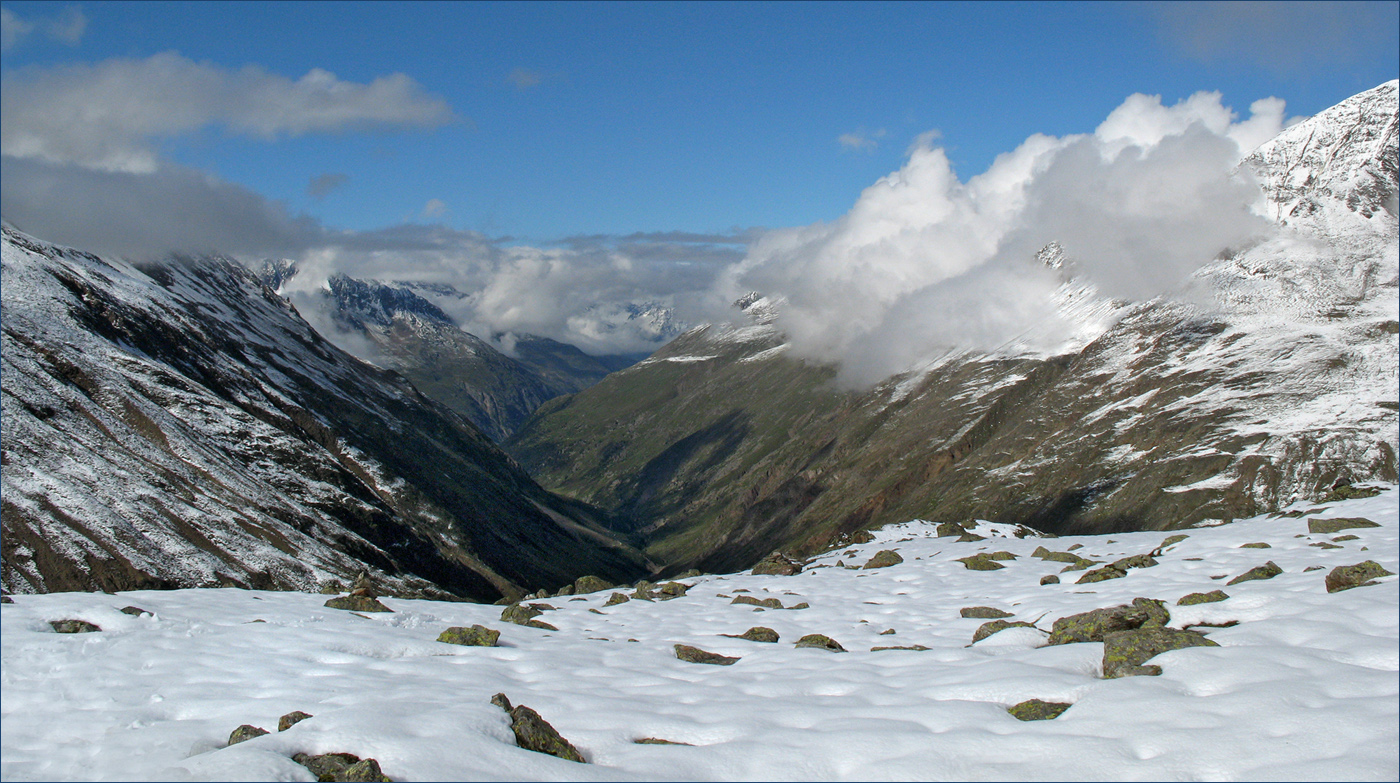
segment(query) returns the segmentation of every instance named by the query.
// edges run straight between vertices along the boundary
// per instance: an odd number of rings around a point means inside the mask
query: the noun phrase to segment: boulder
[[[755,575],[778,575],[785,576],[799,574],[802,569],[802,563],[775,550],[753,567],[751,572]]]
[[[731,605],[750,605],[774,609],[783,609],[780,599],[775,598],[770,598],[758,599],[750,596],[742,595],[738,595],[731,601]]]
[[[13,600],[10,596],[6,595],[0,595],[0,604],[14,604]]]
[[[349,595],[364,597],[372,599],[379,597],[369,576],[366,571],[361,571],[357,576],[349,592]]]
[[[1380,525],[1368,519],[1356,517],[1358,518],[1338,518],[1332,519],[1308,518],[1308,532],[1315,534],[1325,534],[1334,533],[1347,529],[1370,528],[1380,527]]]
[[[332,753],[316,755],[298,753],[293,756],[293,760],[310,770],[317,777],[318,781],[328,781],[344,783],[387,783],[391,780],[382,773],[377,760],[372,758],[360,759],[357,755],[346,753]]]
[[[437,642],[466,646],[474,646],[493,647],[497,646],[500,635],[500,631],[487,628],[479,624],[469,627],[450,627],[442,632],[437,638]]]
[[[1381,490],[1377,488],[1367,487],[1355,487],[1349,484],[1343,484],[1334,487],[1322,501],[1326,503],[1339,502],[1343,500],[1357,499],[1373,497],[1379,494]]]
[[[686,595],[689,586],[679,582],[672,581],[662,584],[657,588],[657,592],[661,600],[668,600]]]
[[[968,543],[981,541],[985,540],[985,537],[969,532],[965,532],[955,540],[960,543]]]
[[[507,711],[511,719],[511,728],[516,738],[517,746],[527,750],[543,753],[579,763],[587,763],[581,753],[534,710],[523,705],[513,706],[504,694],[497,694],[491,698],[491,702]]]
[[[285,731],[295,724],[314,716],[302,711],[294,711],[284,715],[279,718],[278,727],[279,732]]]
[[[1229,598],[1229,595],[1220,590],[1214,590],[1209,592],[1198,592],[1189,594],[1181,597],[1175,604],[1179,606],[1185,606],[1223,601]]]
[[[1369,560],[1352,565],[1334,568],[1325,578],[1327,592],[1332,593],[1357,587],[1377,584],[1373,580],[1380,577],[1394,575],[1375,561]]]
[[[554,597],[562,597],[574,595],[574,590],[573,585],[564,585],[555,593]]]
[[[543,614],[543,610],[529,605],[513,604],[506,607],[503,611],[500,620],[522,625],[527,625],[535,618]]]
[[[937,537],[955,537],[967,534],[967,532],[961,524],[954,522],[945,522],[937,525],[935,529]]]
[[[1013,561],[1018,559],[1016,555],[1008,551],[997,551],[985,555],[987,558],[996,561]]]
[[[1243,548],[1262,549],[1271,548],[1271,545],[1265,542],[1252,542],[1239,545],[1239,548]]]
[[[737,635],[731,634],[721,634],[724,636],[732,638],[739,638],[756,642],[771,643],[775,643],[779,641],[779,636],[777,632],[770,628],[758,626],[760,627],[752,627],[742,634]]]
[[[889,567],[903,562],[903,558],[893,550],[881,550],[874,555],[863,567],[863,569],[873,569]]]
[[[573,585],[573,594],[578,595],[582,595],[600,591],[614,587],[612,584],[596,576],[590,575],[586,575],[578,578]]]
[[[1031,623],[1017,621],[1013,622],[999,619],[984,623],[975,631],[971,642],[975,644],[1005,629],[1015,627],[1036,627]]]
[[[1270,560],[1265,565],[1255,567],[1227,582],[1227,586],[1236,584],[1245,581],[1270,579],[1278,575],[1283,573],[1282,569]]]
[[[802,636],[795,644],[795,647],[800,648],[806,647],[823,649],[834,652],[846,652],[845,648],[837,642],[829,637],[821,634],[810,634]]]
[[[991,559],[984,554],[979,554],[970,557],[958,558],[958,562],[962,562],[968,570],[986,571],[997,570],[1004,568],[1002,564]]]
[[[127,606],[120,609],[122,613],[134,616],[148,615],[152,615],[152,613],[146,610],[133,606]]]
[[[1102,642],[1107,633],[1145,628],[1158,628],[1166,625],[1171,618],[1162,601],[1138,597],[1130,604],[1098,609],[1058,619],[1054,623],[1047,643],[1051,645],[1086,642]]]
[[[1135,568],[1146,568],[1158,565],[1157,561],[1150,555],[1135,555],[1122,558],[1110,564],[1113,567],[1123,571]]]
[[[391,612],[394,611],[373,597],[354,594],[330,599],[323,604],[329,608],[360,612]]]
[[[1014,717],[1021,721],[1048,720],[1056,718],[1072,706],[1071,703],[1048,702],[1037,699],[1032,699],[1018,703],[1008,708],[1008,712]]]
[[[666,745],[693,746],[693,744],[650,737],[645,737],[633,740],[634,744],[657,745]]]
[[[1345,535],[1337,536],[1330,539],[1334,542],[1341,542],[1353,540],[1359,540],[1359,536],[1351,534],[1347,534]]]
[[[810,603],[803,601],[805,602],[800,602],[792,606],[785,608],[791,610],[798,610],[810,608]]]
[[[674,644],[673,648],[678,659],[693,663],[729,666],[738,661],[740,657],[732,657],[710,652],[691,646],[680,644]]]
[[[1084,558],[1080,558],[1061,569],[1061,573],[1073,571],[1082,571],[1100,563],[1101,561],[1092,560]]]
[[[960,610],[960,616],[963,618],[986,619],[998,619],[1012,617],[1013,614],[996,608],[984,606],[975,606],[973,607],[965,607]]]
[[[1047,575],[1041,578],[1040,583],[1042,585],[1059,584],[1060,580],[1057,575],[1051,574],[1052,575]]]
[[[656,598],[653,589],[656,586],[648,580],[641,580],[635,586],[631,598],[641,600],[652,601]]]
[[[270,733],[266,730],[249,724],[244,724],[235,729],[230,735],[227,744],[230,746],[236,744]]]
[[[1143,665],[1153,657],[1164,652],[1192,647],[1219,645],[1198,632],[1156,627],[1106,633],[1104,640],[1103,671],[1105,678],[1145,675],[1155,676],[1163,673],[1159,665]]]
[[[631,599],[626,594],[614,591],[604,604],[605,607],[616,605],[627,602]]]
[[[68,620],[49,621],[55,633],[68,634],[98,632],[102,629],[97,625],[86,621],[74,619],[66,619]]]
[[[1323,541],[1325,542],[1317,542],[1309,544],[1309,546],[1325,549],[1342,549],[1342,546],[1332,543]]]
[[[1058,552],[1050,550],[1043,546],[1038,546],[1031,556],[1044,560],[1048,560],[1072,563],[1075,563],[1083,559],[1076,555],[1070,552]]]
[[[1089,571],[1082,575],[1076,582],[1076,584],[1082,584],[1098,582],[1112,579],[1121,578],[1127,576],[1126,571],[1120,569],[1112,565],[1107,565],[1100,568]]]

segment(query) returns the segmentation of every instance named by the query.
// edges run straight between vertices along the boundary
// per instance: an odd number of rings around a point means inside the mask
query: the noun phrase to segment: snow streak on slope
[[[1158,563],[1101,583],[1073,584],[1084,571],[1060,573],[1061,584],[1039,584],[1065,564],[1030,556],[1040,546],[1102,560],[1147,553],[1163,544],[1163,533],[1016,539],[1004,525],[980,524],[983,541],[960,543],[918,520],[876,530],[874,541],[824,554],[796,576],[710,575],[687,579],[689,594],[669,601],[604,605],[610,592],[548,599],[550,631],[499,622],[500,607],[385,598],[393,614],[361,615],[324,608],[324,596],[225,589],[19,596],[0,610],[1,699],[0,776],[7,780],[312,780],[292,754],[344,752],[375,758],[393,780],[1395,780],[1400,756],[1400,584],[1395,576],[1335,594],[1323,587],[1329,569],[1369,559],[1400,572],[1400,491],[1392,486],[1379,496],[1193,530],[1157,556]],[[1162,675],[1102,679],[1102,642],[1045,646],[1047,629],[1060,617],[1128,602],[1139,596],[1165,601],[1171,629],[1195,626],[1220,646],[1159,654]],[[583,765],[516,748],[506,714],[487,702],[497,691],[540,712],[592,762]],[[460,647],[434,641],[443,629],[476,623],[502,631],[500,648]],[[960,608],[991,605],[1034,627],[1015,627],[970,644],[983,620],[960,617]],[[1019,722],[1005,708],[1031,698],[1073,705],[1053,721]],[[293,709],[314,715],[290,728],[225,748],[229,733],[244,722],[270,730]],[[1309,534],[1308,518],[1365,517],[1381,525],[1334,534]],[[676,660],[674,643],[739,657],[732,666],[706,666]],[[1013,553],[996,571],[969,571],[956,559],[980,552]],[[72,618],[97,623],[101,633],[57,636],[48,622]],[[793,642],[810,632],[828,635],[850,652],[795,648]],[[1272,579],[1225,583],[1267,560],[1283,570]],[[857,568],[882,549],[894,549],[904,562],[872,571]],[[765,610],[730,602],[743,594],[809,609]],[[1219,589],[1230,597],[1217,603],[1175,606],[1180,596]],[[774,644],[730,638],[753,626],[771,627],[781,638]],[[117,611],[129,603],[154,614],[135,618]],[[636,744],[647,737],[686,745]],[[871,650],[917,644],[926,650]]]

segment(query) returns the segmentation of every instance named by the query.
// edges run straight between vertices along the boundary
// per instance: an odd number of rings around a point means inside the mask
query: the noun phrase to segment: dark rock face
[[[1175,604],[1179,606],[1184,606],[1223,601],[1229,598],[1229,595],[1220,590],[1214,590],[1209,592],[1198,592],[1189,594],[1181,597]]]
[[[1019,720],[1025,721],[1040,720],[1050,720],[1058,717],[1071,707],[1071,703],[1046,702],[1038,699],[1031,699],[1012,706],[1007,710],[1011,715]]]
[[[511,728],[516,738],[517,745],[524,749],[555,756],[563,759],[580,763],[587,763],[583,755],[550,724],[532,709],[523,705],[513,706],[505,694],[496,694],[490,701],[508,712],[511,720]]]
[[[1220,646],[1198,632],[1186,630],[1177,630],[1157,627],[1105,633],[1104,640],[1103,672],[1105,678],[1145,675],[1153,676],[1162,674],[1160,666],[1143,664],[1153,657],[1166,651],[1202,646]]]
[[[1318,534],[1328,534],[1347,529],[1374,528],[1381,526],[1369,519],[1359,518],[1336,518],[1332,519],[1308,518],[1309,533]]]
[[[1334,568],[1326,577],[1325,581],[1327,592],[1331,593],[1363,586],[1376,584],[1373,580],[1381,577],[1394,575],[1375,561],[1369,560],[1352,565]]]
[[[874,555],[863,567],[863,569],[872,569],[889,567],[903,562],[903,558],[892,550],[882,550]]]
[[[800,648],[809,647],[822,649],[834,652],[846,652],[845,648],[837,642],[829,637],[821,634],[810,634],[802,636],[795,644],[795,647]]]
[[[450,627],[441,633],[436,640],[440,642],[465,646],[496,647],[500,636],[500,631],[490,629],[480,625],[474,625],[469,628],[465,627]]]
[[[313,715],[300,711],[294,711],[284,715],[279,718],[278,727],[279,732],[285,731],[297,723],[313,717]]]
[[[693,663],[729,666],[741,659],[710,652],[691,646],[676,643],[673,647],[677,658],[681,660]]]
[[[987,619],[999,619],[1013,616],[1013,614],[993,607],[979,606],[973,607],[965,607],[960,610],[960,616],[964,618]]]
[[[248,724],[244,724],[235,729],[231,734],[228,740],[227,744],[231,746],[263,735],[270,734],[267,730]]]
[[[324,605],[330,608],[361,612],[390,612],[394,611],[376,599],[366,596],[349,595],[330,599]]]
[[[1247,581],[1256,580],[1263,580],[1270,579],[1278,575],[1283,573],[1282,569],[1270,560],[1263,565],[1253,568],[1227,582],[1227,586]]]
[[[69,619],[70,620],[49,621],[55,633],[68,634],[98,632],[102,629],[95,624],[83,620]]]
[[[1071,643],[1104,641],[1106,634],[1142,628],[1160,628],[1170,621],[1170,616],[1162,601],[1136,597],[1131,604],[1099,609],[1058,619],[1054,622],[1048,643],[1052,645]]]

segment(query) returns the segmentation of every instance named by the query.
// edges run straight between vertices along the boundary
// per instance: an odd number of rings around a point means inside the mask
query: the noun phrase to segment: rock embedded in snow
[[[1230,597],[1221,590],[1214,590],[1209,592],[1201,592],[1191,593],[1181,597],[1176,603],[1177,606],[1185,606],[1224,601]]]
[[[1259,549],[1272,548],[1271,545],[1266,542],[1252,542],[1242,544],[1237,548],[1250,548]]]
[[[327,781],[333,783],[388,783],[391,779],[384,775],[377,761],[372,758],[360,759],[357,755],[346,753],[332,753],[316,755],[297,753],[291,758],[317,776],[317,781]]]
[[[663,584],[658,587],[657,592],[661,600],[668,600],[686,595],[689,587],[683,583],[672,581]]]
[[[917,644],[916,645],[898,646],[877,646],[871,648],[871,652],[896,650],[917,651],[927,651],[932,648]]]
[[[1335,568],[1326,576],[1325,581],[1327,592],[1332,593],[1350,589],[1361,586],[1367,586],[1377,584],[1374,580],[1381,577],[1395,575],[1375,561],[1368,560],[1349,566],[1343,566]]]
[[[315,716],[298,710],[286,714],[280,717],[278,723],[278,732],[285,731],[295,724]]]
[[[1108,633],[1145,628],[1164,627],[1170,620],[1170,615],[1162,601],[1138,597],[1130,604],[1098,609],[1058,619],[1053,624],[1048,644],[1053,645],[1086,642],[1102,642]]]
[[[101,631],[102,629],[97,625],[86,621],[74,619],[66,619],[68,620],[49,621],[55,633],[65,634],[88,633]]]
[[[633,740],[634,744],[653,745],[660,745],[693,746],[691,743],[680,742],[651,737],[646,737]]]
[[[599,577],[591,575],[585,575],[576,579],[573,585],[573,594],[578,595],[584,595],[612,588],[615,586]]]
[[[771,643],[775,643],[779,641],[779,634],[772,629],[767,627],[757,626],[749,629],[742,634],[721,634],[731,638],[739,638],[756,642]]]
[[[543,614],[543,610],[533,605],[512,604],[506,607],[502,612],[500,619],[503,621],[521,625],[526,625],[535,618]]]
[[[769,598],[759,599],[749,596],[741,595],[735,597],[731,602],[732,605],[750,605],[767,608],[776,609],[782,609],[783,607],[780,600],[776,598]]]
[[[133,606],[126,606],[119,610],[123,613],[134,616],[151,615],[152,613],[146,610]]]
[[[630,601],[630,599],[626,594],[614,591],[604,604],[605,607],[616,605]]]
[[[507,711],[511,720],[511,729],[515,736],[517,747],[554,756],[579,763],[588,763],[574,745],[562,737],[556,729],[532,709],[523,705],[513,706],[505,694],[497,693],[491,699],[491,703]]]
[[[1043,546],[1038,546],[1036,550],[1032,553],[1032,557],[1039,558],[1043,560],[1050,560],[1071,563],[1078,563],[1082,558],[1070,552],[1058,552],[1050,550]]]
[[[1112,565],[1107,565],[1100,568],[1089,571],[1082,575],[1075,583],[1080,584],[1099,582],[1111,579],[1121,578],[1127,576],[1126,571],[1118,568]]]
[[[893,550],[881,550],[874,555],[863,567],[865,570],[889,567],[903,562],[903,558]]]
[[[1114,632],[1104,634],[1103,671],[1105,679],[1143,675],[1154,676],[1162,674],[1161,666],[1145,665],[1148,660],[1164,652],[1192,647],[1207,646],[1218,647],[1219,645],[1199,632],[1156,627]]]
[[[1159,563],[1149,555],[1134,555],[1128,557],[1122,558],[1110,564],[1113,567],[1126,572],[1129,569],[1154,567]]]
[[[845,648],[837,642],[829,637],[821,634],[809,634],[801,637],[795,644],[795,648],[817,648],[835,652],[847,652]]]
[[[331,608],[359,612],[390,612],[394,611],[374,598],[362,595],[348,595],[331,599],[325,602],[325,606]]]
[[[968,570],[987,571],[998,570],[1004,568],[1002,564],[991,559],[986,554],[977,554],[977,555],[956,559],[963,564]]]
[[[472,627],[453,626],[443,631],[437,638],[438,642],[467,646],[495,647],[498,643],[500,632],[475,623]]]
[[[266,730],[249,724],[243,724],[238,727],[230,734],[227,744],[230,746],[271,733]]]
[[[1014,717],[1022,721],[1050,720],[1058,717],[1071,707],[1072,703],[1048,702],[1037,699],[1031,699],[1009,707],[1007,711]]]
[[[1072,562],[1068,565],[1061,569],[1061,573],[1084,570],[1102,562],[1081,557]]]
[[[674,643],[673,648],[678,659],[693,663],[729,666],[738,661],[740,657],[727,656],[703,650],[692,646]]]
[[[790,557],[780,552],[776,551],[771,553],[752,568],[751,573],[755,575],[771,575],[788,576],[795,575],[801,572],[803,566],[801,562]]]
[[[1227,582],[1227,586],[1236,584],[1241,582],[1255,580],[1267,580],[1283,573],[1282,569],[1271,561],[1261,566],[1257,566]]]
[[[1325,534],[1334,533],[1347,529],[1371,528],[1380,527],[1377,523],[1365,518],[1356,517],[1352,518],[1338,518],[1332,519],[1308,518],[1309,533],[1316,534]]]
[[[952,522],[945,522],[937,525],[935,529],[936,535],[940,537],[956,537],[966,535],[967,531],[960,523]]]
[[[1042,585],[1060,584],[1060,580],[1057,575],[1051,574],[1052,575],[1047,575],[1041,578],[1040,583]]]
[[[1024,627],[1035,628],[1034,624],[1021,621],[1008,621],[999,619],[984,623],[974,632],[971,643],[975,644],[997,633],[1009,628],[1018,627]]]
[[[990,553],[985,556],[988,558],[997,561],[1013,561],[1017,559],[1017,555],[1011,552],[1002,550]]]
[[[960,609],[960,617],[964,618],[983,619],[998,619],[1012,617],[1013,614],[993,607],[983,606],[973,606]]]

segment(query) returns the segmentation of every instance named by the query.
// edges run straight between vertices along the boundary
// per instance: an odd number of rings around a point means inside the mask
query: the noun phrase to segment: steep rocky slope
[[[235,584],[307,590],[366,568],[403,589],[485,599],[563,583],[587,572],[621,580],[647,571],[637,551],[604,532],[596,511],[548,494],[467,421],[424,396],[399,375],[364,364],[322,339],[280,298],[237,263],[218,258],[180,259],[141,268],[38,241],[6,226],[3,239],[3,585],[16,592]]]
[[[835,370],[786,357],[783,336],[760,316],[748,327],[700,327],[648,359],[580,394],[548,403],[506,447],[548,487],[613,510],[647,540],[648,555],[676,569],[692,566],[719,571],[746,567],[775,547],[811,551],[855,529],[911,518],[962,519],[973,516],[1064,533],[1174,528],[1209,518],[1249,516],[1358,480],[1395,480],[1397,437],[1396,84],[1392,81],[1291,128],[1250,156],[1283,229],[1281,235],[1200,271],[1221,304],[1210,310],[1162,301],[1131,304],[1099,300],[1068,282],[1060,294],[1069,319],[1110,316],[1113,325],[1076,352],[1053,357],[964,354],[945,356],[865,392],[838,392],[829,383]],[[776,304],[751,298],[739,303],[757,315]]]

